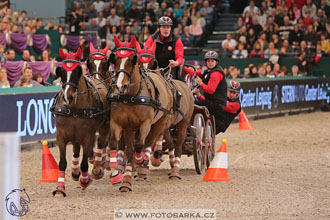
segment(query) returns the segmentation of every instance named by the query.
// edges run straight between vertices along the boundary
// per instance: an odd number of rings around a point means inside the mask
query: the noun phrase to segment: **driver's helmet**
[[[207,59],[213,59],[217,61],[218,63],[219,61],[219,56],[217,52],[213,51],[209,51],[205,53],[204,58],[205,62]]]
[[[236,92],[239,92],[240,88],[240,82],[234,80],[230,80],[229,84],[228,85],[228,90]]]
[[[171,18],[167,16],[162,16],[160,19],[159,17],[158,26],[166,26],[164,25],[172,26],[173,24],[173,22]]]

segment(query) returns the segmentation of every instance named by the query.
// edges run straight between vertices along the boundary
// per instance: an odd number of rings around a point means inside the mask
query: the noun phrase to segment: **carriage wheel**
[[[214,157],[215,152],[214,152],[215,134],[214,130],[214,126],[211,120],[209,118],[206,122],[205,131],[206,129],[206,134],[205,143],[208,150],[207,151],[207,159],[206,163],[207,165],[207,169],[210,165],[210,164]]]
[[[194,126],[196,130],[196,136],[193,142],[193,149],[194,161],[195,167],[197,174],[202,174],[206,169],[206,148],[204,143],[203,143],[205,128],[205,123],[203,115],[199,113],[196,113],[194,117],[193,126]]]

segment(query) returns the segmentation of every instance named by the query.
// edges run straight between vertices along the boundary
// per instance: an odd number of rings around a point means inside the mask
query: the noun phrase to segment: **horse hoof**
[[[74,174],[72,171],[72,178],[74,181],[78,181],[81,173],[79,172],[78,174]]]
[[[147,176],[148,175],[139,173],[134,177],[136,181],[145,181],[147,178]]]
[[[122,182],[123,176],[121,173],[119,173],[115,176],[110,176],[110,182],[114,185],[120,184]]]
[[[121,192],[131,192],[132,190],[132,186],[130,182],[123,182],[119,189]]]
[[[157,159],[153,157],[151,157],[151,160],[152,166],[157,167],[159,167],[163,161],[162,158],[159,158]]]
[[[97,168],[96,167],[92,169],[92,173],[91,174],[93,178],[94,179],[96,180],[101,179],[104,175],[104,171],[103,167],[97,167],[99,168],[99,172],[97,172]]]
[[[171,179],[175,180],[176,179],[177,180],[181,180],[182,178],[178,175],[169,175],[169,179]]]
[[[88,174],[88,178],[87,182],[82,182],[82,176],[79,177],[79,183],[82,188],[85,189],[90,185],[91,185],[93,180],[91,176],[89,175]]]
[[[142,174],[140,175],[145,175],[145,176],[149,174],[150,172],[149,167],[147,166],[142,166],[144,167],[138,166],[140,167],[137,167],[136,171],[138,175]]]
[[[60,195],[64,197],[66,197],[66,195],[65,188],[63,187],[56,187],[56,191],[55,189],[52,194],[54,195],[52,196]]]
[[[94,156],[92,157],[88,157],[88,162],[91,164],[95,163],[94,162]]]
[[[170,173],[169,178],[172,179],[176,179],[181,180],[180,174],[178,170],[172,170]]]

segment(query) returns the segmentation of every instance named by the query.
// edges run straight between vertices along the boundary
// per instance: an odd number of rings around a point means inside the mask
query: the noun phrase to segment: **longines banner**
[[[263,114],[294,110],[312,107],[320,107],[324,101],[330,103],[330,78],[303,78],[301,79],[279,79],[254,81],[246,80],[241,82],[241,89],[239,95],[242,106],[247,114]],[[0,92],[0,132],[16,132],[21,138],[22,143],[54,139],[56,131],[54,116],[48,111],[53,102],[53,98],[58,90],[50,87],[43,89],[48,91],[35,93],[38,88],[30,88],[28,92],[17,94],[17,90],[13,89],[6,90],[13,93],[2,93]]]
[[[283,111],[298,110],[303,108],[316,107],[320,107],[324,101],[328,103],[330,102],[330,78],[314,78],[290,79],[286,80],[282,78],[277,80],[247,81],[241,82],[241,89],[239,95],[242,107],[247,114],[253,114],[274,113]]]
[[[0,132],[16,132],[21,138],[21,143],[32,142],[42,140],[46,140],[55,139],[55,135],[56,131],[54,118],[50,112],[49,109],[53,102],[53,98],[56,93],[54,92],[50,92],[48,93],[34,93],[14,94],[10,94],[0,95],[0,101],[1,105],[0,110]]]

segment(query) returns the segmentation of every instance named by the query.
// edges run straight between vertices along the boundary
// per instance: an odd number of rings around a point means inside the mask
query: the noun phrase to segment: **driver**
[[[219,127],[220,127],[220,131],[224,133],[234,119],[241,111],[241,106],[240,101],[238,96],[240,89],[240,84],[238,81],[232,80],[231,80],[228,85],[227,98],[227,104],[224,110],[224,115]]]
[[[173,22],[171,18],[166,16],[162,16],[158,22],[159,30],[152,35],[148,39],[145,43],[145,47],[151,48],[154,40],[156,41],[156,49],[155,56],[159,67],[162,68],[171,67],[172,69],[171,73],[173,79],[179,79],[178,74],[179,70],[179,66],[183,63],[184,47],[182,42],[180,38],[174,35],[172,30]]]
[[[221,123],[226,106],[227,102],[227,84],[224,72],[222,68],[219,64],[219,56],[217,52],[213,51],[208,51],[204,56],[205,64],[206,62],[207,69],[202,72],[202,70],[196,70],[197,77],[195,77],[195,82],[198,84],[202,91],[203,95],[200,93],[198,88],[194,88],[193,92],[197,95],[198,99],[194,103],[201,106],[206,106],[210,112],[215,118],[216,128],[216,134],[221,133]],[[192,76],[194,74],[194,70],[184,67],[184,71]]]

